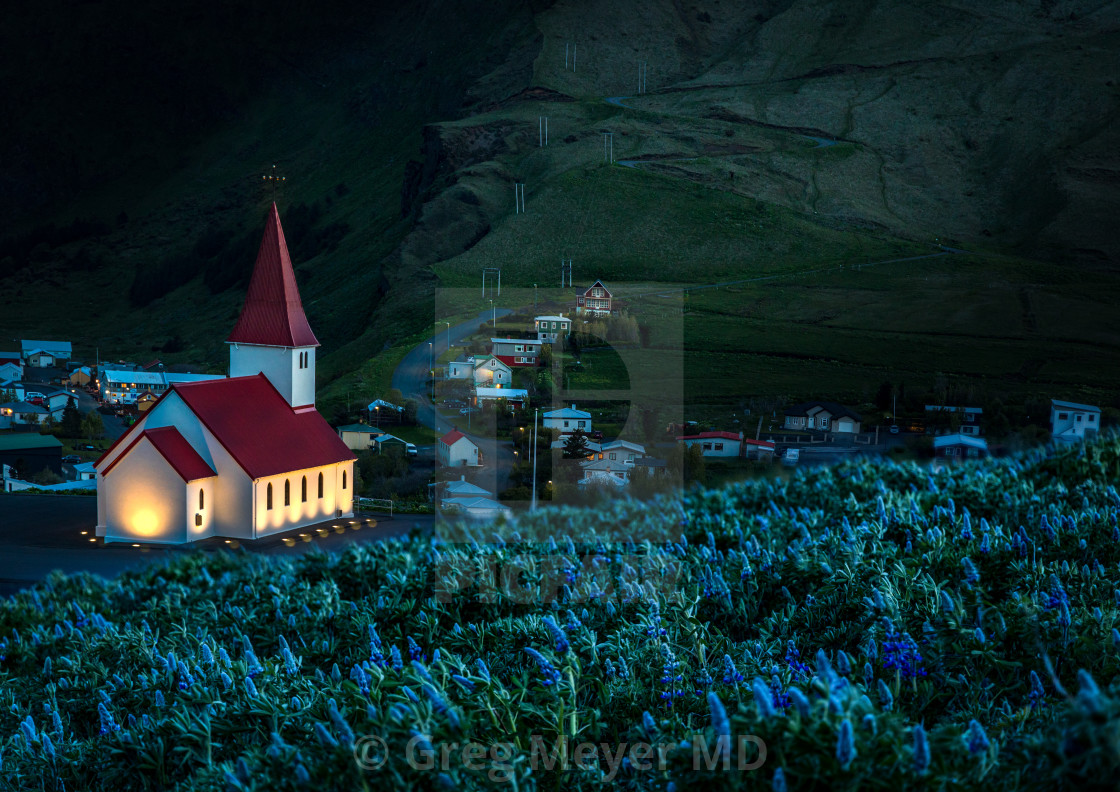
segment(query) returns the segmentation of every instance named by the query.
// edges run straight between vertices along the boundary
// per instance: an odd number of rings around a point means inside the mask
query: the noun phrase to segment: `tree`
[[[889,381],[885,381],[879,387],[874,400],[876,407],[885,412],[890,410],[892,406],[893,384]]]
[[[587,457],[588,453],[588,443],[586,435],[582,429],[577,429],[565,439],[563,454],[564,459],[582,459]]]
[[[703,458],[701,446],[697,443],[693,443],[688,449],[684,456],[684,464],[683,468],[684,476],[686,482],[697,482],[702,485],[706,483],[705,459]]]
[[[417,412],[418,406],[416,401],[412,399],[409,399],[404,402],[404,420],[406,424],[413,425],[417,423]]]
[[[546,370],[551,369],[553,362],[553,350],[551,344],[542,344],[541,351],[539,358],[539,362],[541,367]]]
[[[44,468],[37,473],[31,479],[33,483],[44,485],[49,485],[61,483],[64,480],[57,474],[49,468]]]
[[[61,424],[64,436],[72,438],[81,436],[82,432],[82,417],[76,406],[75,401],[73,397],[69,397],[63,412]]]
[[[104,433],[104,425],[101,416],[95,411],[90,411],[81,419],[81,427],[82,433],[91,441],[102,437]]]

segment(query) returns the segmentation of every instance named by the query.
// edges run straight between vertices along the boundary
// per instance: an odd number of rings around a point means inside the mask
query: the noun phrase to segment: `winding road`
[[[431,400],[429,368],[431,354],[435,359],[466,338],[476,333],[481,325],[491,317],[491,310],[487,309],[474,318],[450,327],[448,331],[436,333],[432,338],[424,340],[407,353],[393,373],[391,386],[417,402],[417,422],[432,428],[439,437],[454,428],[463,432],[482,452],[484,464],[479,476],[473,482],[496,494],[509,487],[510,472],[515,460],[512,445],[507,442],[470,433],[467,417],[458,415],[444,416],[436,410]],[[508,309],[496,309],[496,316],[502,317],[512,312]]]

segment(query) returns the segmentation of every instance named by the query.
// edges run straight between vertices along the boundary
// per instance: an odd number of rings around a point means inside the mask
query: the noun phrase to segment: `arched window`
[[[200,488],[199,495],[199,510],[203,510],[205,508],[204,497],[204,491]]]
[[[284,506],[290,506],[290,480],[285,480],[284,497]]]
[[[342,474],[342,488],[345,489],[347,488],[347,471],[344,470]]]
[[[273,487],[272,483],[267,484],[266,504],[266,508],[270,511],[273,507]]]
[[[302,479],[301,496],[302,502],[307,502],[307,479],[305,475]]]
[[[318,498],[321,499],[324,497],[324,477],[322,471],[318,475]]]

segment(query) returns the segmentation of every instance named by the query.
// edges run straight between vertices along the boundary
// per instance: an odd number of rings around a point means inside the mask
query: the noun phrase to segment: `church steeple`
[[[314,405],[315,348],[319,346],[305,315],[279,217],[277,206],[273,203],[268,218],[244,305],[236,325],[226,342],[231,345],[230,375],[234,377],[263,373],[294,407]]]

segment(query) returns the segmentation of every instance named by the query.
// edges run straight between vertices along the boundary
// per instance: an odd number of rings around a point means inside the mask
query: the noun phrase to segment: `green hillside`
[[[994,395],[1117,399],[1116,340],[1106,307],[1117,299],[1117,87],[1104,65],[1116,50],[1120,9],[1111,2],[997,2],[973,9],[945,3],[764,1],[747,3],[600,2],[364,4],[336,0],[325,8],[251,3],[218,13],[203,4],[151,4],[122,16],[99,13],[97,4],[52,9],[70,22],[48,27],[45,10],[21,9],[7,26],[4,99],[27,110],[0,128],[0,147],[12,164],[0,178],[0,276],[5,293],[0,338],[66,335],[81,354],[225,364],[224,338],[239,306],[267,202],[278,200],[309,315],[324,346],[320,369],[328,411],[346,391],[368,387],[357,372],[367,361],[432,324],[434,288],[477,286],[481,266],[499,266],[509,287],[556,286],[560,258],[573,259],[577,284],[601,277],[630,294],[779,275],[780,279],[691,294],[684,329],[694,371],[720,371],[726,389],[700,393],[690,373],[690,398],[726,405],[747,396],[833,395],[864,399],[884,378],[962,377]],[[856,270],[852,266],[941,252],[942,244],[970,252]],[[525,183],[526,214],[513,214],[513,183]],[[612,132],[615,164],[604,162],[604,132]],[[262,179],[273,167],[286,178],[278,190]],[[539,148],[540,117],[549,119],[549,145]],[[638,94],[639,63],[645,64],[645,93]]]

